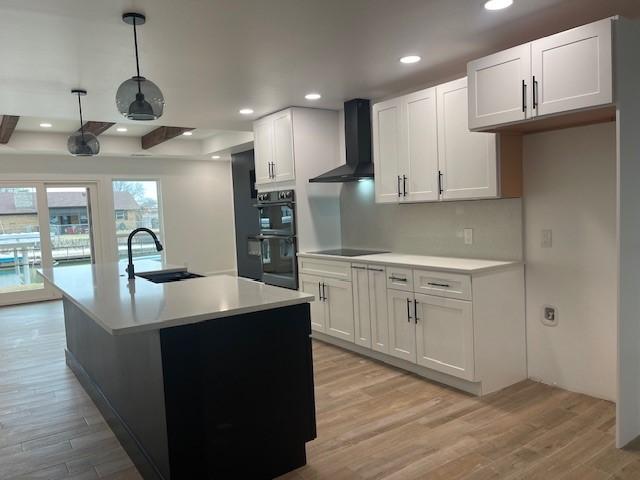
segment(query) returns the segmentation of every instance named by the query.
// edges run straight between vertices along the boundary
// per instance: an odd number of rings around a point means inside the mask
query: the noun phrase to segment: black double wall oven
[[[295,194],[293,190],[278,191],[259,193],[257,197],[257,207],[259,212],[260,232],[257,238],[261,244],[262,270],[262,280],[268,284],[293,289],[298,289],[296,251],[297,253],[296,236],[295,205]]]

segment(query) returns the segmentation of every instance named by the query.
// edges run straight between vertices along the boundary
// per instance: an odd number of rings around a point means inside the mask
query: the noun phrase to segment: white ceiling
[[[640,0],[518,0],[507,10],[492,13],[483,9],[484,0],[35,0],[0,0],[0,113],[45,118],[52,122],[77,119],[77,106],[69,92],[74,87],[86,88],[90,94],[82,100],[86,119],[121,122],[113,97],[119,84],[134,73],[132,30],[119,19],[124,11],[133,10],[146,12],[148,21],[139,31],[142,74],[159,84],[166,98],[165,116],[150,125],[174,125],[204,129],[249,130],[251,119],[290,105],[309,105],[338,109],[345,100],[356,97],[380,98],[463,74],[466,60],[612,14],[640,15]],[[423,56],[420,64],[401,65],[397,59],[408,52]],[[324,97],[318,102],[306,102],[303,94],[318,90]],[[248,105],[255,110],[254,116],[242,117],[237,110]]]

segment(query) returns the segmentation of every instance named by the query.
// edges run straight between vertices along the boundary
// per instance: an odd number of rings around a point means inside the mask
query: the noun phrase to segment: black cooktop
[[[374,254],[382,253],[386,253],[386,252],[370,250],[358,249],[342,248],[340,249],[325,250],[323,251],[309,252],[309,253],[339,256],[352,257]]]

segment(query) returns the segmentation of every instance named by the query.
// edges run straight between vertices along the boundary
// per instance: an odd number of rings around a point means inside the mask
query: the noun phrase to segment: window
[[[157,235],[161,242],[163,241],[160,203],[158,182],[151,180],[114,180],[113,184],[114,202],[114,214],[119,258],[123,259],[127,258],[127,242],[128,236],[132,230],[142,227],[150,229]],[[156,251],[155,243],[149,234],[141,233],[134,238],[132,249],[134,257],[158,260],[162,258],[161,253]]]

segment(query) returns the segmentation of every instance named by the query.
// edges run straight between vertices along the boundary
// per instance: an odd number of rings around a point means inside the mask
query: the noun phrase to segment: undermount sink
[[[141,277],[154,283],[165,283],[182,281],[190,279],[199,278],[204,276],[186,271],[172,271],[170,272],[152,272],[136,274],[137,277]]]

